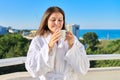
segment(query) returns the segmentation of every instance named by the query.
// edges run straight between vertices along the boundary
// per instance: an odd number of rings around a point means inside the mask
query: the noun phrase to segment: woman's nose
[[[56,20],[55,22],[56,26],[58,24],[58,20]]]

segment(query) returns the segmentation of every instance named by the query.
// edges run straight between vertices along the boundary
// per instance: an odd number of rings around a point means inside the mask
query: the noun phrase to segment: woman
[[[57,7],[52,7],[48,8],[42,18],[40,26],[35,36],[30,45],[27,55],[26,63],[25,63],[27,71],[34,77],[39,78],[39,80],[80,80],[79,77],[79,75],[84,74],[86,74],[89,68],[89,61],[86,54],[85,50],[83,46],[77,39],[73,34],[72,32],[68,31],[66,33],[66,39],[61,38],[62,33],[61,32],[62,29],[65,29],[65,16],[64,12],[61,8]]]

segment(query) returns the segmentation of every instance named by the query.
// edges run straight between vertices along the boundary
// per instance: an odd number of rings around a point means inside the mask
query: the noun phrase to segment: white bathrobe
[[[56,42],[52,50],[49,53],[49,49],[48,44],[50,40],[51,34],[46,37],[42,37],[38,36],[34,37],[34,38],[31,43],[27,54],[27,58],[25,64],[27,71],[34,77],[38,78],[40,80],[80,80],[80,75],[82,74],[86,74],[89,68],[89,61],[86,54],[84,47],[77,39],[76,37],[75,37],[73,46],[69,49],[68,50],[68,46],[67,41],[65,41],[62,39],[59,40],[57,44]]]

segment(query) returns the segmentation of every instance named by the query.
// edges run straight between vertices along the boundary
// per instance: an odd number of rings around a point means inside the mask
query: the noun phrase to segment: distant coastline
[[[104,40],[108,39],[111,40],[116,39],[120,39],[120,29],[80,29],[79,34],[80,38],[82,38],[85,33],[90,32],[94,32],[98,35],[98,39],[106,39]]]

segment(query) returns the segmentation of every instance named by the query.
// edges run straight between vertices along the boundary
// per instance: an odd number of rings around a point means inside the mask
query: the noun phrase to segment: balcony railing
[[[22,64],[25,62],[26,58],[27,57],[16,57],[14,58],[0,59],[0,67],[9,66],[13,65]],[[87,55],[90,61],[91,60],[111,60],[120,59],[120,54],[100,54],[98,55]]]
[[[120,74],[120,67],[106,67],[102,68],[90,68],[87,75],[83,76],[81,76],[81,80],[113,80],[116,79],[114,80],[119,80],[120,78],[118,74]],[[15,58],[10,58],[4,59],[0,59],[0,67],[11,66],[12,65],[23,64],[25,62],[26,58],[27,57],[17,57]],[[88,55],[89,60],[115,60],[118,59],[116,60],[120,59],[120,54],[101,54],[97,55]],[[22,72],[21,75],[25,76],[25,74],[30,77],[30,75],[26,72],[23,74]],[[16,79],[19,80],[28,80],[24,78],[25,79]],[[12,80],[16,80],[14,79],[9,79]],[[0,78],[1,80],[1,75]],[[33,79],[28,79],[31,80]],[[17,72],[16,74],[18,74]]]

